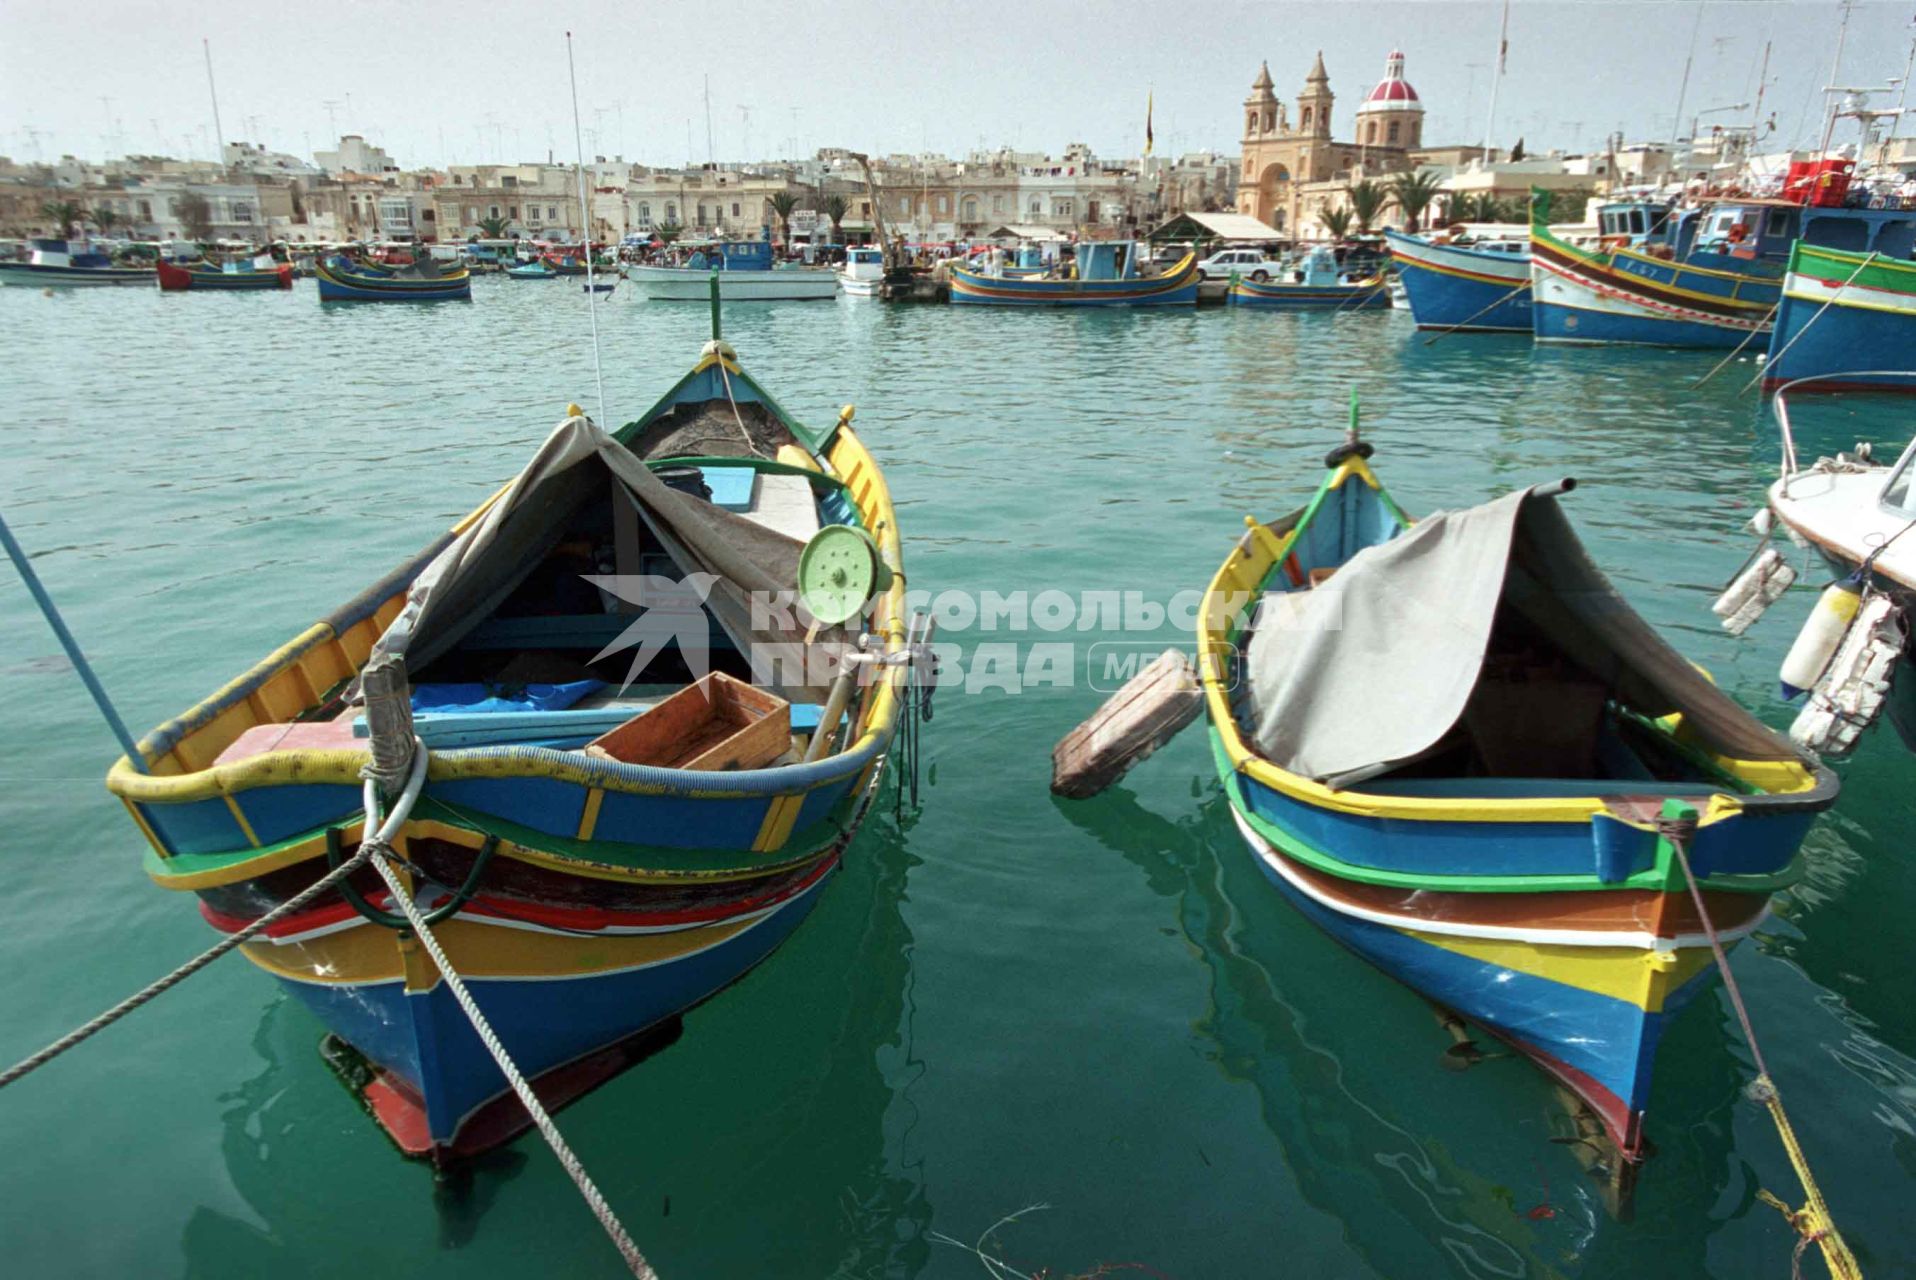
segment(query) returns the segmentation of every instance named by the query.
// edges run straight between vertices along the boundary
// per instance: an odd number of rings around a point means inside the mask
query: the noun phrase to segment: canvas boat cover
[[[1314,590],[1265,597],[1246,651],[1247,727],[1260,754],[1288,771],[1339,787],[1382,774],[1435,748],[1459,722],[1476,691],[1500,609],[1513,611],[1572,665],[1627,708],[1653,718],[1680,711],[1702,745],[1727,757],[1749,760],[1796,759],[1799,755],[1783,737],[1758,722],[1671,647],[1628,605],[1589,558],[1555,499],[1527,489],[1471,509],[1430,515],[1396,538],[1361,550]]]
[[[751,600],[794,593],[801,543],[742,516],[667,486],[636,454],[582,414],[560,422],[527,465],[477,520],[455,537],[413,581],[406,606],[375,645],[374,654],[401,658],[410,672],[419,672],[493,612],[542,561],[579,511],[614,487],[615,496],[634,503],[648,530],[687,575],[712,575],[705,606],[745,654],[757,645],[800,645],[805,639],[802,625],[789,610],[751,610]],[[785,695],[816,702],[820,691],[780,686]]]

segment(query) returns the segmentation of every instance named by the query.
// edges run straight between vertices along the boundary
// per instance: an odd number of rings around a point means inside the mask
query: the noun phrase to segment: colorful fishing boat
[[[1384,233],[1416,327],[1461,332],[1532,332],[1530,263],[1528,245],[1493,247],[1461,243],[1444,243],[1387,229]]]
[[[511,279],[522,280],[548,280],[558,278],[560,273],[545,259],[541,258],[506,268],[504,274]]]
[[[160,260],[156,268],[159,286],[163,291],[292,289],[293,269],[290,263],[275,263],[269,257],[245,263],[234,260],[221,263],[207,262],[176,263]]]
[[[1916,390],[1910,375],[1916,373],[1916,263],[1884,257],[1880,252],[1867,254],[1817,247],[1798,241],[1792,249],[1764,372],[1765,387],[1772,388],[1794,382],[1800,390]]]
[[[28,241],[29,255],[28,260],[0,262],[0,284],[36,286],[86,286],[151,284],[155,274],[153,268],[115,266],[106,254],[85,249],[76,249],[64,239],[33,239]]]
[[[1389,281],[1383,271],[1357,279],[1347,279],[1332,250],[1318,245],[1293,262],[1280,268],[1272,280],[1238,279],[1229,290],[1229,304],[1234,307],[1349,310],[1390,309]]]
[[[214,930],[237,931],[356,853],[382,794],[416,902],[503,1045],[551,1108],[615,1075],[675,1015],[726,987],[778,947],[818,901],[870,807],[896,731],[922,705],[911,658],[924,650],[905,619],[900,530],[883,474],[844,412],[824,430],[799,423],[715,339],[691,371],[642,417],[610,433],[573,407],[521,474],[445,535],[140,744],[143,772],[122,757],[107,779],[151,844],[146,869],[161,886],[191,893]],[[404,1152],[446,1163],[508,1140],[528,1120],[378,877],[357,873],[245,945],[245,952],[329,1027],[328,1057]]]
[[[706,300],[710,295],[710,280],[716,271],[721,298],[727,301],[767,301],[822,300],[835,298],[838,288],[838,272],[824,267],[779,266],[775,261],[768,227],[759,241],[725,241],[701,247],[680,267],[625,264],[623,274],[645,298],[655,300]]]
[[[416,301],[471,300],[471,276],[464,266],[444,271],[430,260],[399,268],[375,267],[335,257],[320,261],[315,269],[321,301]]]
[[[1705,348],[1734,348],[1766,336],[1781,289],[1777,274],[1760,266],[1754,258],[1741,261],[1720,253],[1686,261],[1618,243],[1594,249],[1576,247],[1554,233],[1547,223],[1548,199],[1533,194],[1530,263],[1533,325],[1536,341],[1582,344],[1626,344]]]
[[[1261,872],[1302,914],[1382,971],[1519,1050],[1588,1106],[1621,1155],[1619,1177],[1631,1177],[1643,1155],[1652,1069],[1669,1019],[1714,981],[1708,930],[1730,944],[1759,926],[1772,894],[1797,879],[1804,832],[1837,795],[1834,776],[1752,717],[1665,643],[1626,603],[1587,557],[1553,495],[1575,484],[1536,487],[1475,508],[1410,520],[1384,490],[1353,432],[1305,509],[1267,524],[1253,519],[1206,592],[1199,619],[1199,668],[1217,766],[1234,820]],[[1683,840],[1711,922],[1698,917],[1673,840]]]
[[[950,270],[950,296],[953,303],[1023,306],[1195,306],[1198,290],[1196,254],[1188,254],[1156,276],[1144,275],[1140,266],[1148,263],[1148,254],[1139,246],[1125,241],[1099,241],[1076,244],[1075,255],[1066,268],[1037,275],[1009,271],[1001,274],[954,264]]]

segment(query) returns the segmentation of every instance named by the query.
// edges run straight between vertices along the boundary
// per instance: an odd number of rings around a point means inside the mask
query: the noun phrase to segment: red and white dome
[[[1385,111],[1407,111],[1422,112],[1424,108],[1416,91],[1404,77],[1405,54],[1394,49],[1388,54],[1385,76],[1371,91],[1358,109],[1360,114]]]

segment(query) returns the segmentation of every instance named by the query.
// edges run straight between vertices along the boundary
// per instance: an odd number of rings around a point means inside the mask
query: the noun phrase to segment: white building
[[[362,135],[350,134],[341,137],[339,145],[335,150],[315,152],[315,160],[327,174],[355,173],[375,175],[398,171],[398,167],[382,148],[369,144]]]

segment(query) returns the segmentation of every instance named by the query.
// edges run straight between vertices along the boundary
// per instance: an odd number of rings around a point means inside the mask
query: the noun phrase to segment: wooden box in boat
[[[757,769],[773,763],[791,746],[790,704],[786,700],[720,672],[713,672],[594,740],[586,750],[626,763],[707,771]]]

